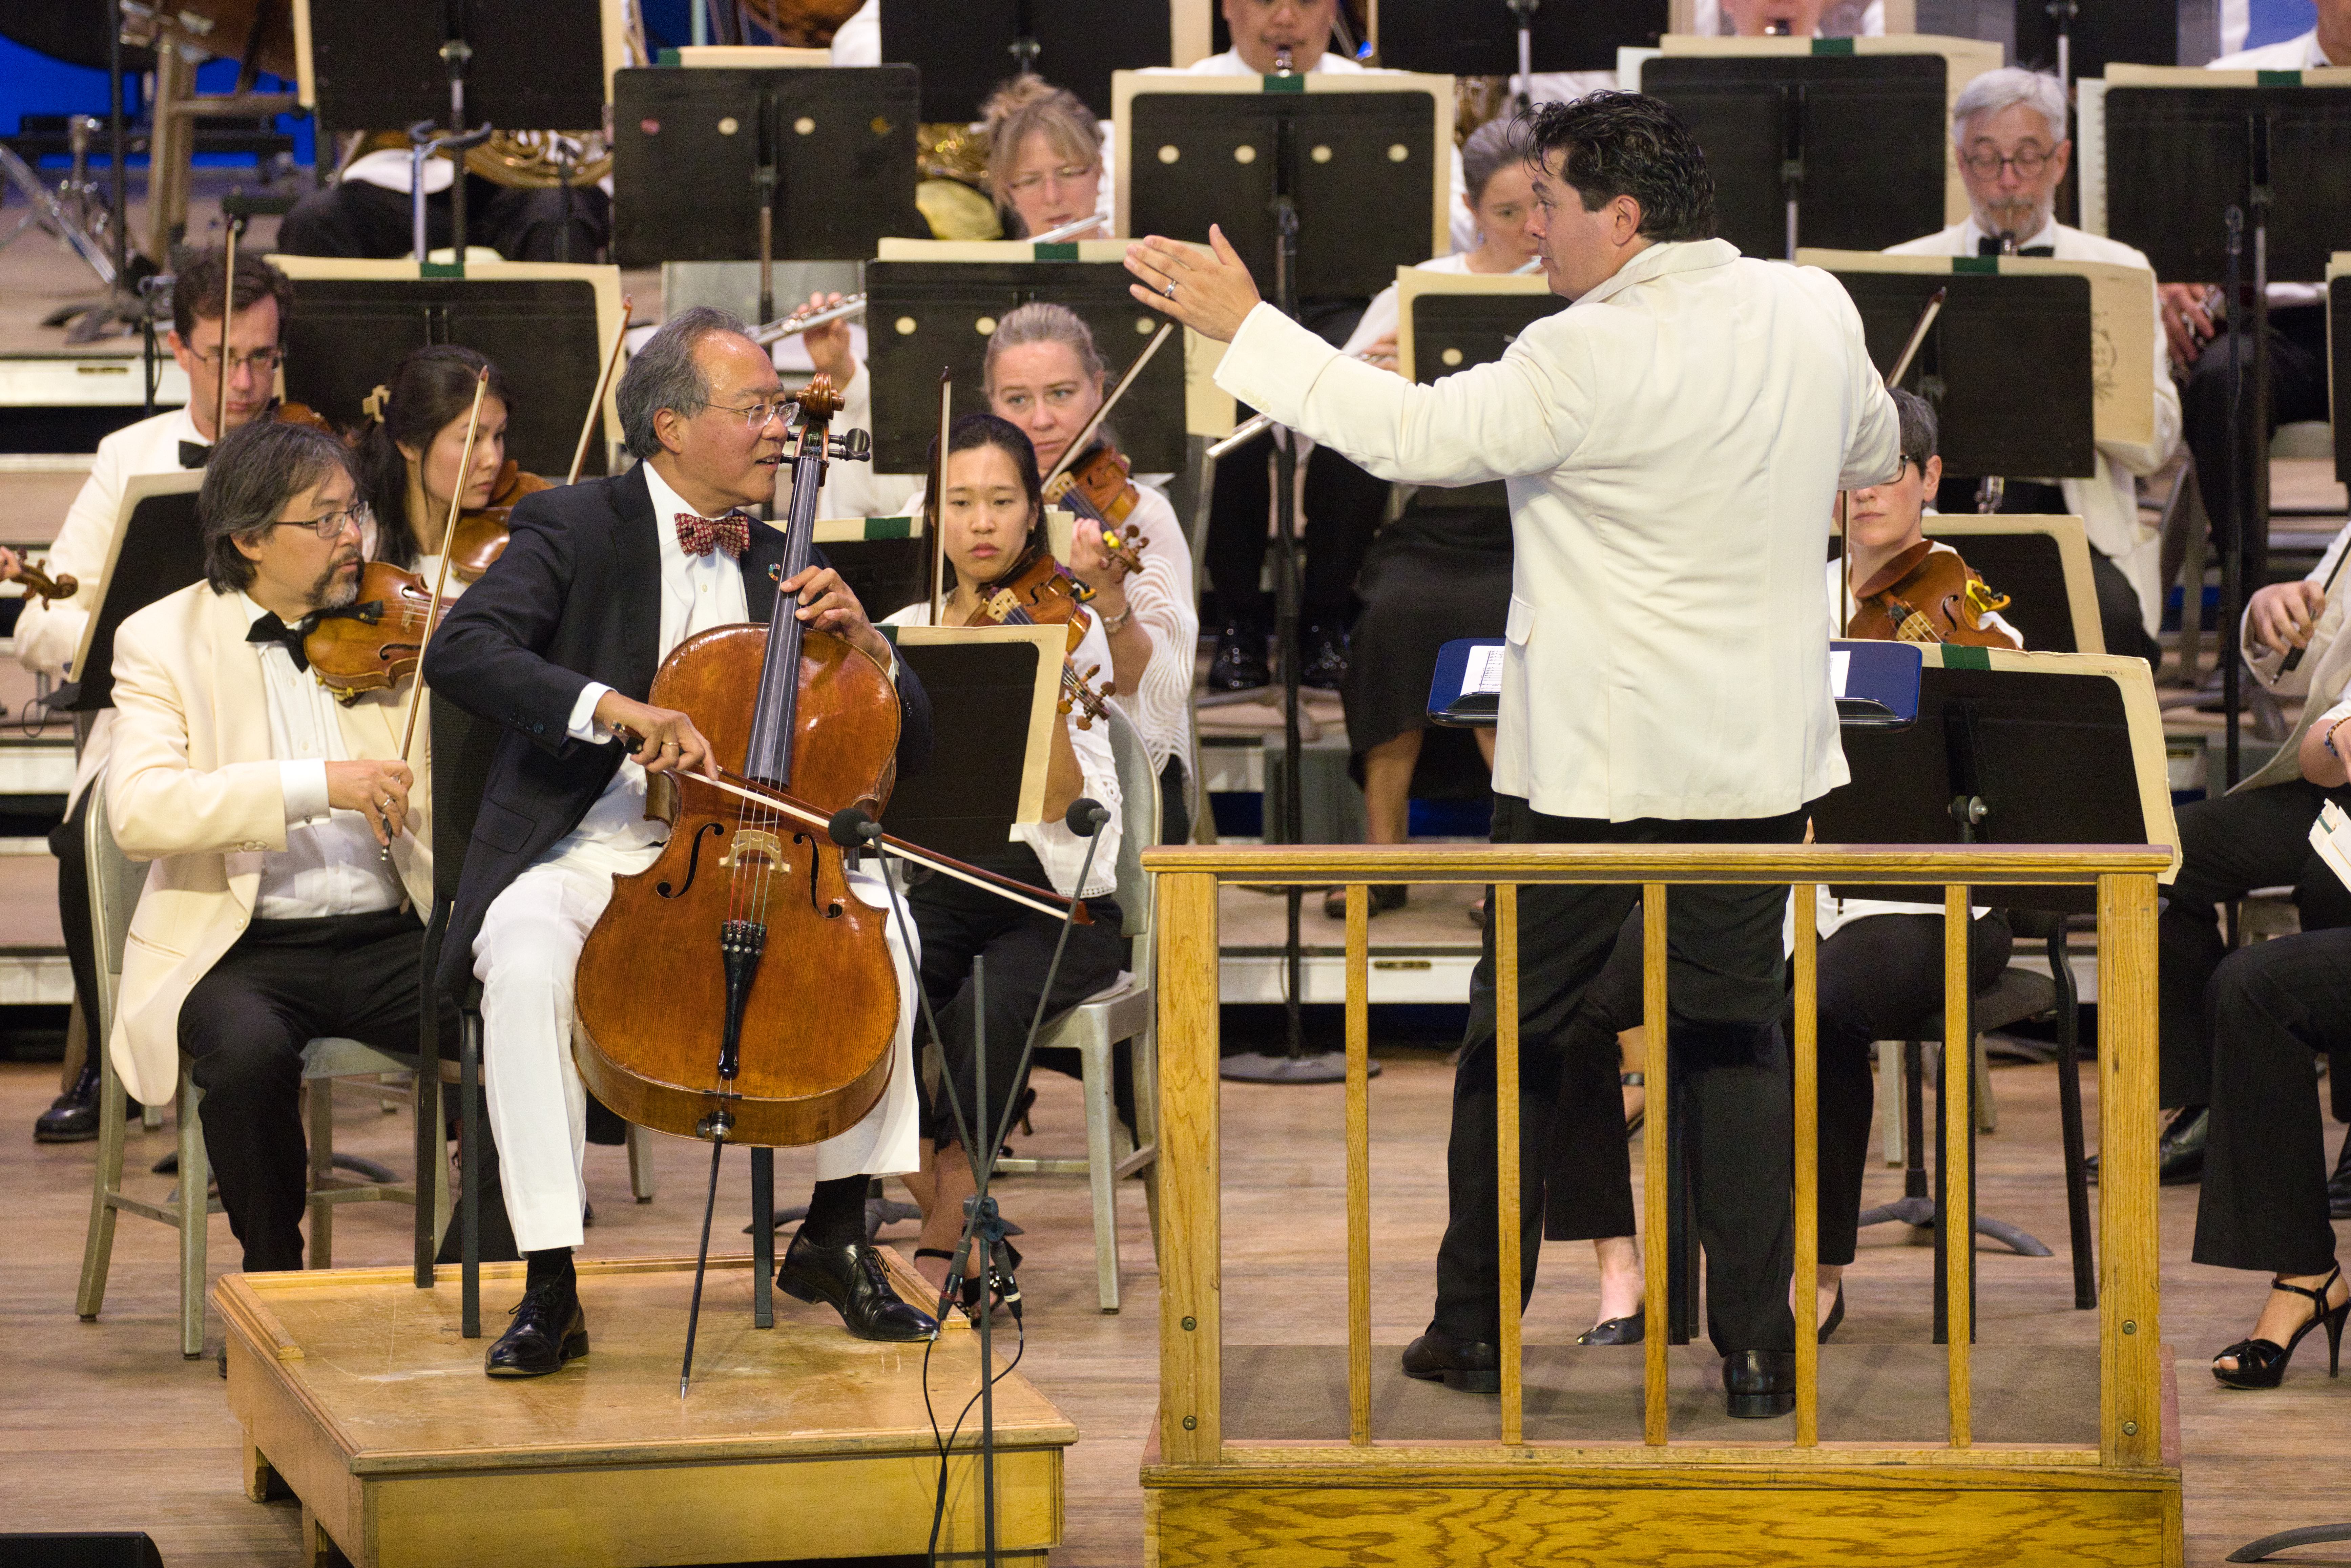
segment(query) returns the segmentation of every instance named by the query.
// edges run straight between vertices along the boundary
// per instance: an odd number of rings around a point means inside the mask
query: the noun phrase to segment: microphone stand
[[[1004,1288],[1006,1307],[1018,1323],[1021,1319],[1020,1295],[1008,1250],[1007,1231],[991,1188],[999,1150],[1010,1129],[1018,1096],[1009,1094],[993,1126],[988,1118],[984,956],[974,956],[975,1080],[979,1102],[967,1121],[951,1071],[941,1075],[957,1132],[973,1170],[976,1193],[965,1202],[965,1223],[934,1314],[942,1320],[959,1295],[976,1243],[980,1254],[977,1325],[980,1354],[981,1458],[984,1562],[991,1568],[998,1563],[992,1339],[994,1296],[999,1281]],[[1012,1081],[1016,1087],[1029,1071],[1080,900],[1074,896],[1063,920]],[[1076,884],[1081,891],[1089,880],[1109,811],[1097,802],[1082,798],[1071,803],[1065,820],[1071,830],[1089,840]],[[880,825],[863,812],[849,807],[832,818],[828,834],[843,848],[870,847],[886,862]],[[884,864],[882,877],[903,933],[914,931],[901,893]],[[916,988],[932,1038],[946,1049],[931,1001],[917,977]],[[988,1135],[984,1154],[973,1136],[974,1124]],[[943,1453],[941,1485],[944,1489],[946,1457]]]

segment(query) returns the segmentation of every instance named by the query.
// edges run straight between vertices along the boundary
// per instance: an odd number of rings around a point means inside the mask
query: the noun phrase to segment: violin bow
[[[621,322],[611,350],[591,397],[566,481],[566,485],[577,485],[580,473],[632,319],[632,296],[623,296]]]
[[[1093,436],[1121,398],[1134,382],[1154,356],[1176,329],[1176,322],[1169,320],[1163,323],[1142,352],[1118,381],[1097,409],[1070,443],[1050,471],[1042,476],[1042,484],[1049,485],[1087,450]]]
[[[1899,385],[1948,298],[1948,286],[1938,287],[1925,305],[1892,369],[1885,376],[1883,385],[1890,391]],[[1852,544],[1849,529],[1849,492],[1840,490],[1838,497],[1839,529],[1844,599],[1839,626],[1848,625],[1855,607],[1852,577]]]
[[[1885,377],[1884,385],[1890,390],[1896,387],[1905,375],[1948,297],[1948,286],[1938,288],[1925,305],[1896,363]]]
[[[425,622],[418,639],[420,652],[434,630],[444,597],[453,550],[455,528],[469,482],[470,464],[478,432],[480,414],[490,372],[486,363],[478,374],[460,465],[445,520],[438,567],[427,606]],[[405,761],[413,739],[423,683],[421,664],[407,699],[399,757]]]
[[[930,531],[928,592],[930,624],[936,626],[942,623],[944,590],[944,471],[950,434],[951,413],[951,367],[942,367],[939,389],[939,420],[936,442],[928,476],[928,490],[925,501],[926,525]]]
[[[226,221],[220,341],[218,350],[220,360],[214,438],[215,444],[227,434],[225,423],[230,377],[230,333],[233,316],[235,272],[238,235],[244,220],[239,215],[230,215]]]

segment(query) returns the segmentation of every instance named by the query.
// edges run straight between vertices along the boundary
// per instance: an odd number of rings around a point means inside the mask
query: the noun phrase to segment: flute
[[[754,341],[765,346],[835,321],[862,316],[866,308],[867,296],[862,292],[846,296],[837,304],[814,310],[803,308],[784,318],[758,328],[752,334]]]

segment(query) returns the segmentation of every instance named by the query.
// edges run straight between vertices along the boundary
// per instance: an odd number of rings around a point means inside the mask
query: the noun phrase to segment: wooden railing
[[[1501,848],[1351,846],[1182,848],[1151,851],[1144,863],[1156,875],[1162,1161],[1161,1403],[1156,1466],[1215,1467],[1240,1486],[1251,1463],[1340,1465],[1412,1458],[1457,1466],[1489,1460],[1604,1464],[1646,1457],[1681,1461],[2082,1466],[2145,1472],[2165,1466],[2158,1277],[2155,935],[2157,876],[2172,863],[2168,850],[2146,846],[1925,847],[1573,845]],[[2100,1088],[2100,1416],[2098,1447],[1974,1449],[1970,1417],[1971,1248],[1951,1245],[1941,1281],[1949,1322],[1947,1442],[1941,1447],[1820,1443],[1817,1339],[1798,1333],[1796,1421],[1790,1443],[1707,1447],[1670,1442],[1667,1424],[1667,1164],[1670,1113],[1666,930],[1675,884],[1790,884],[1795,909],[1793,1032],[1795,1301],[1813,1301],[1817,1263],[1817,1089],[1815,888],[1823,883],[1939,887],[1946,914],[1945,1009],[1950,1038],[1961,1040],[1970,1000],[1969,887],[2085,884],[2096,888]],[[1496,958],[1500,1360],[1499,1445],[1414,1442],[1407,1451],[1373,1448],[1368,1059],[1369,885],[1410,883],[1489,883]],[[1349,1432],[1345,1446],[1228,1446],[1221,1419],[1218,1016],[1218,888],[1226,883],[1346,888],[1345,1114]],[[1647,1082],[1645,1166],[1646,1361],[1641,1441],[1570,1448],[1526,1443],[1521,1411],[1520,1295],[1518,891],[1539,883],[1637,883],[1643,887]],[[1944,1073],[1944,1167],[1954,1201],[1970,1189],[1971,1072]]]

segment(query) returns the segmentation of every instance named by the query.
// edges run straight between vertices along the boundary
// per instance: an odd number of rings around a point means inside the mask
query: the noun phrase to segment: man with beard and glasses
[[[336,438],[308,428],[265,421],[236,428],[215,446],[198,500],[207,578],[141,610],[120,626],[114,651],[115,744],[101,789],[110,823],[126,854],[152,862],[131,926],[109,1051],[131,1095],[152,1103],[171,1099],[183,1052],[202,1090],[205,1146],[247,1272],[302,1268],[307,1156],[298,1103],[305,1043],[341,1036],[389,1050],[414,1051],[418,1038],[423,911],[431,904],[429,716],[419,715],[411,764],[399,755],[407,685],[339,705],[309,674],[301,639],[321,612],[350,605],[357,593],[366,519],[348,449]]]

